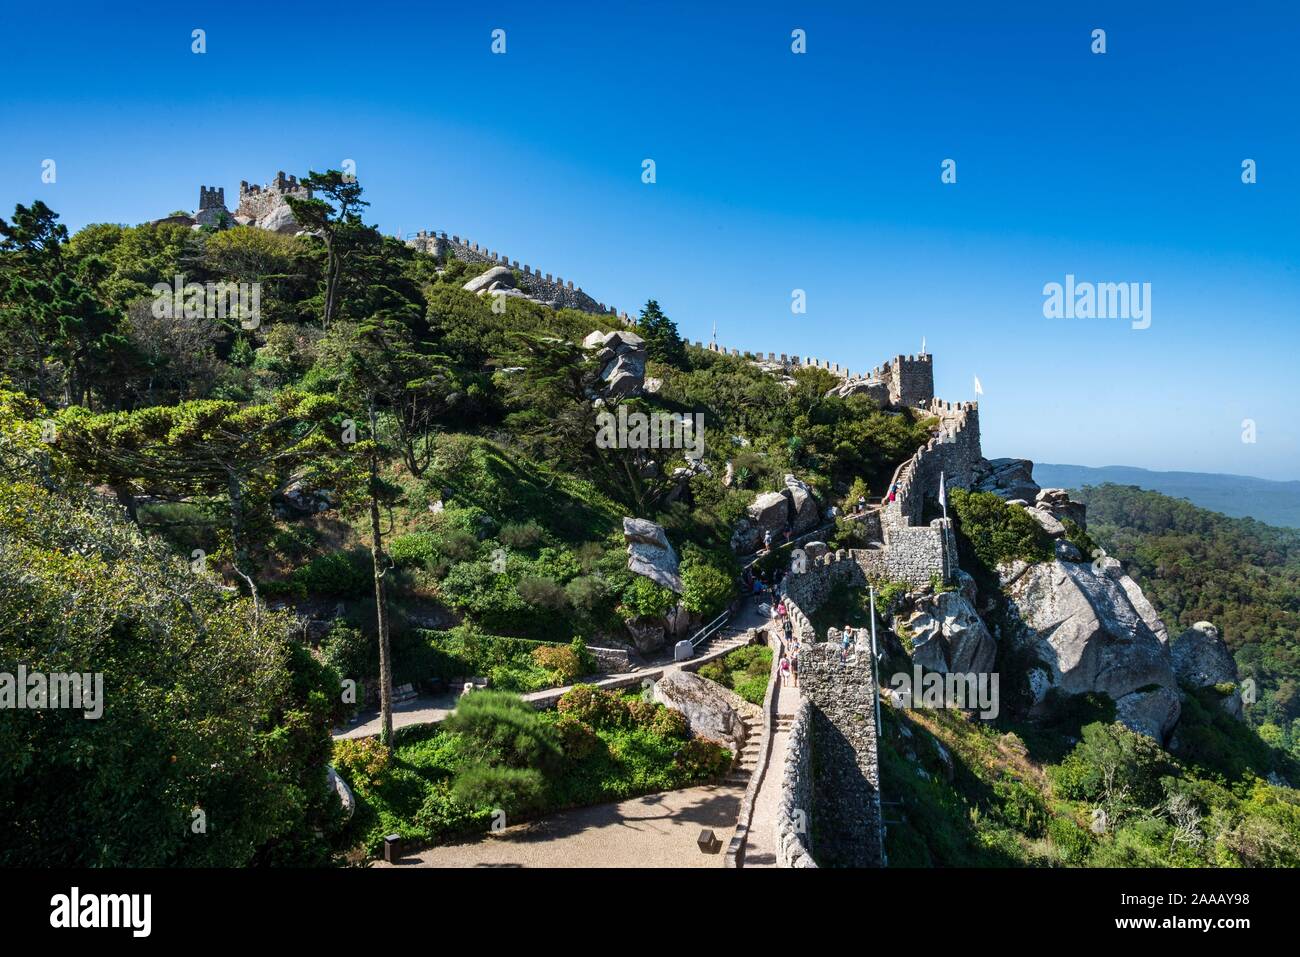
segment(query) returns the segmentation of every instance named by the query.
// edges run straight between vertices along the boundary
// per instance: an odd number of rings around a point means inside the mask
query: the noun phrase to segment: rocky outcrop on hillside
[[[462,288],[467,291],[477,295],[498,289],[509,289],[514,287],[513,271],[505,266],[494,266],[466,282]]]
[[[645,519],[623,517],[623,532],[628,554],[628,569],[634,573],[641,575],[678,594],[682,592],[683,588],[679,573],[679,560],[662,526]]]
[[[653,700],[682,712],[686,717],[693,735],[721,742],[737,756],[744,747],[747,731],[743,718],[726,689],[693,673],[680,670],[669,672],[654,683]]]
[[[1136,608],[1122,574],[1105,565],[1099,573],[1090,564],[1056,561],[1031,565],[1019,561],[998,569],[1013,621],[1013,640],[1037,660],[1027,676],[1032,697],[1031,716],[1044,716],[1049,707],[1048,693],[1054,689],[1067,694],[1104,693],[1116,703],[1117,719],[1132,729],[1163,743],[1180,715],[1180,700],[1169,648],[1152,627],[1151,614]]]
[[[1058,521],[1070,520],[1081,527],[1086,529],[1086,504],[1070,501],[1067,490],[1058,488],[1040,489],[1034,500],[1034,507],[1049,514]]]
[[[854,378],[847,380],[828,391],[827,396],[846,398],[856,395],[863,395],[873,400],[883,407],[888,407],[890,403],[889,387],[887,383],[876,379]]]
[[[733,530],[731,545],[734,552],[744,555],[751,554],[763,546],[764,532],[771,531],[774,545],[784,543],[786,530],[793,536],[801,535],[818,527],[822,519],[821,509],[811,487],[790,473],[784,476],[785,489],[778,491],[761,493],[757,495]]]
[[[606,333],[596,331],[589,334],[583,341],[583,347],[589,351],[595,351],[595,360],[603,365],[600,375],[603,396],[620,397],[639,394],[644,388],[647,356],[644,339],[629,330],[617,330]]]
[[[1006,500],[1022,500],[1027,503],[1034,503],[1041,487],[1032,479],[1033,462],[1027,459],[1007,458],[1000,458],[991,460],[983,460],[977,465],[974,486],[975,491],[991,492]]]
[[[1239,677],[1235,660],[1216,627],[1210,622],[1200,621],[1188,628],[1171,645],[1173,665],[1178,679],[1185,686],[1196,689],[1210,687],[1232,687],[1232,691],[1224,692],[1219,704],[1227,714],[1244,721],[1244,707],[1238,683]]]
[[[902,628],[911,636],[913,661],[930,671],[945,673],[987,673],[993,671],[997,644],[968,597],[958,590],[919,598],[910,616],[901,622]]]

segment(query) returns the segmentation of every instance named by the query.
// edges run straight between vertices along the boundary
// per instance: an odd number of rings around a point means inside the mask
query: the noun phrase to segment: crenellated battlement
[[[522,275],[517,285],[532,298],[552,304],[556,308],[572,308],[591,313],[616,315],[624,325],[633,325],[634,321],[625,313],[597,301],[572,281],[542,271],[480,244],[445,231],[421,230],[405,240],[407,245],[440,259],[448,255],[465,262],[494,264],[516,270]]]
[[[201,184],[200,191],[198,210],[215,209],[225,209],[224,187],[208,187]]]
[[[804,368],[817,368],[827,371],[844,380],[855,378],[847,368],[826,360],[792,354],[752,352],[721,346],[715,343],[704,343],[693,341],[688,344],[698,348],[724,355],[729,355],[758,363],[782,367],[789,370]]]
[[[284,204],[286,196],[309,200],[312,196],[312,190],[303,184],[293,175],[287,175],[282,171],[278,171],[273,181],[264,185],[251,184],[241,180],[239,190],[239,205],[234,213],[238,222],[256,223]]]

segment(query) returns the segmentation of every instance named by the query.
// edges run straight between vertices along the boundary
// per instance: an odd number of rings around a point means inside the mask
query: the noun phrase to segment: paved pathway
[[[393,707],[393,726],[395,730],[407,726],[440,722],[452,712],[461,693],[459,689],[434,696],[422,695]],[[722,633],[711,641],[704,655],[689,662],[695,664],[718,657],[744,643],[743,633],[746,629],[760,626],[770,620],[754,601],[747,601]],[[642,678],[657,678],[671,671],[679,670],[684,663],[670,661],[629,672],[607,675],[590,683],[600,687],[623,686]],[[381,727],[377,708],[361,713],[352,725],[344,729],[334,729],[334,739],[358,738],[377,735]],[[535,702],[562,695],[571,685],[522,695],[525,700]]]
[[[373,866],[464,867],[722,867],[724,858],[721,848],[714,853],[702,853],[697,842],[701,829],[712,828],[724,850],[735,826],[744,786],[724,783],[653,794],[616,803],[598,805],[556,813],[538,821],[507,828],[498,833],[461,844],[439,846],[406,855],[393,866],[378,861]]]
[[[772,748],[764,774],[754,799],[752,818],[746,836],[742,867],[776,867],[775,829],[790,726],[801,702],[799,688],[777,685],[776,693],[776,712],[773,727]]]

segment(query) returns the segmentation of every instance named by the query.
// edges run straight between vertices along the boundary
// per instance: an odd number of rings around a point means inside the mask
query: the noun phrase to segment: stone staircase
[[[735,648],[748,644],[750,640],[748,633],[743,631],[733,631],[729,629],[723,629],[701,644],[695,651],[695,657],[722,651],[729,651]]]
[[[742,789],[746,787],[766,745],[762,718],[745,717],[743,720],[746,727],[746,742],[732,768],[724,779],[724,784]]]

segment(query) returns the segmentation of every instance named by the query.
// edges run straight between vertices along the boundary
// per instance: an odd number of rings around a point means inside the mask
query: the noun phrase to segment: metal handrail
[[[696,635],[689,639],[693,650],[697,649],[731,619],[732,611],[729,607],[712,622],[702,628]]]

